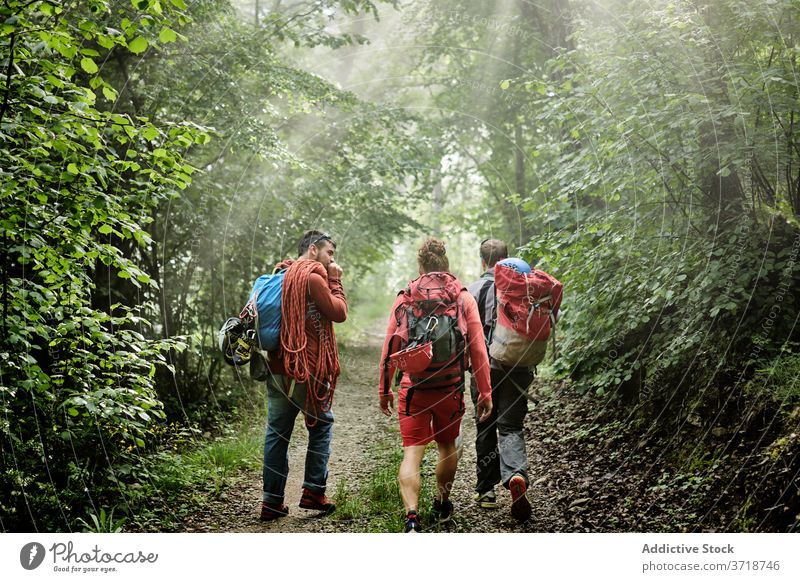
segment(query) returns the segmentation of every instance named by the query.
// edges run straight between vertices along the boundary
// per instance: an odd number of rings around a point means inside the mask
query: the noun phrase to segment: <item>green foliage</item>
[[[221,435],[203,441],[181,429],[167,436],[164,448],[142,460],[142,469],[120,486],[125,498],[124,511],[128,514],[125,530],[138,531],[168,531],[177,527],[181,517],[197,511],[204,503],[219,498],[223,491],[260,466],[263,443],[263,429],[259,421],[247,413],[241,418],[230,422]]]
[[[241,308],[253,279],[289,254],[303,229],[321,226],[339,238],[343,264],[354,276],[391,251],[393,237],[415,223],[406,216],[403,201],[421,192],[430,143],[414,135],[417,119],[391,108],[373,106],[287,61],[284,44],[333,48],[366,40],[356,35],[334,32],[329,25],[333,15],[377,14],[376,3],[358,0],[282,6],[260,16],[257,28],[245,23],[226,0],[55,3],[8,1],[0,9],[0,158],[3,297],[2,400],[0,487],[4,529],[64,529],[117,488],[135,499],[148,475],[146,456],[164,446],[165,422],[181,421],[185,427],[210,426],[260,396],[248,380],[224,376],[214,337],[221,318]],[[199,462],[211,466],[217,491],[231,476],[229,460],[210,452]]]
[[[165,349],[182,350],[181,342],[145,337],[150,323],[140,313],[148,306],[131,301],[97,301],[97,285],[115,278],[137,292],[158,286],[151,276],[126,254],[126,249],[148,245],[149,210],[179,193],[190,181],[194,169],[181,158],[180,146],[200,139],[204,131],[189,123],[166,123],[156,128],[149,120],[98,108],[98,100],[115,92],[99,74],[103,55],[136,49],[135,33],[149,36],[149,29],[164,21],[186,22],[185,13],[152,2],[133,24],[129,8],[98,0],[76,7],[43,2],[6,2],[0,9],[0,20],[5,22],[0,42],[6,74],[0,81],[0,156],[5,161],[0,169],[1,226],[3,241],[3,339],[0,385],[2,416],[15,422],[1,427],[2,467],[0,474],[6,529],[68,527],[89,483],[103,485],[103,468],[146,448],[150,427],[165,417],[154,389],[155,366],[166,363]],[[37,506],[35,515],[25,507]],[[80,71],[74,68],[80,54]]]
[[[548,74],[523,81],[540,127],[546,128],[533,148],[534,161],[545,178],[523,205],[533,221],[540,221],[542,234],[527,244],[526,253],[564,281],[566,291],[561,329],[561,358],[555,372],[575,378],[584,389],[643,405],[662,418],[699,407],[713,416],[715,390],[701,390],[702,386],[721,386],[751,372],[763,358],[770,358],[791,335],[799,307],[790,289],[797,287],[796,156],[792,132],[775,132],[797,109],[797,88],[786,65],[789,49],[781,35],[761,17],[751,21],[744,35],[740,25],[751,4],[728,2],[713,6],[663,2],[612,21],[591,10],[575,22],[575,48],[548,62]],[[789,18],[798,8],[788,1],[761,6],[774,17]],[[760,169],[766,164],[779,170],[768,176]],[[766,67],[772,72],[768,83],[762,73]],[[786,146],[775,148],[776,138]],[[776,96],[771,83],[780,85]]]
[[[82,518],[78,518],[77,523],[83,526],[85,532],[98,533],[117,533],[121,532],[126,521],[126,517],[118,520],[114,520],[114,512],[113,508],[107,515],[104,508],[100,508],[99,515],[92,513],[88,514],[92,523],[90,524]]]
[[[348,17],[360,14],[370,14],[377,19],[378,15],[377,3],[370,0],[319,0],[311,4],[301,3],[289,5],[282,9],[279,2],[275,4],[274,8],[262,16],[259,23],[264,38],[274,39],[280,42],[289,42],[296,47],[305,46],[326,46],[332,48],[338,48],[349,44],[366,42],[364,36],[346,33],[336,33],[330,24],[336,14]],[[381,0],[393,6],[398,4],[397,0]]]
[[[664,382],[666,377],[677,383],[694,360],[706,357],[718,367],[697,371],[694,380],[711,379],[721,366],[733,365],[751,347],[750,339],[766,331],[778,338],[791,334],[791,322],[798,307],[786,289],[795,283],[791,271],[786,270],[792,256],[786,250],[792,240],[776,235],[766,250],[760,245],[766,233],[745,219],[741,228],[711,241],[655,239],[651,248],[639,235],[624,234],[620,226],[606,220],[597,225],[588,222],[579,236],[549,237],[530,246],[533,256],[547,256],[546,270],[553,264],[567,287],[565,316],[560,325],[562,357],[556,371],[578,378],[600,393],[615,389],[645,369],[653,382]],[[778,301],[782,308],[781,318],[775,318],[774,307]],[[767,263],[761,260],[765,256],[775,257]]]
[[[800,382],[800,352],[796,343],[792,346],[786,345],[781,347],[780,351],[771,361],[767,361],[768,365],[758,369],[748,384],[748,389],[753,398],[763,392],[768,393],[782,408],[790,409],[800,403]]]

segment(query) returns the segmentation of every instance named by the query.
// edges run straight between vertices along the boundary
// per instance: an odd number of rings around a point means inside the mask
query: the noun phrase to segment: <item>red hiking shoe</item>
[[[321,511],[327,514],[332,513],[335,509],[335,504],[331,502],[324,493],[316,493],[304,487],[302,495],[299,505],[300,508]]]
[[[262,502],[260,518],[261,521],[271,521],[288,515],[288,507],[282,504]]]
[[[512,497],[511,515],[519,522],[526,522],[531,516],[531,506],[526,494],[527,487],[524,478],[520,475],[514,475],[509,482],[509,487]]]

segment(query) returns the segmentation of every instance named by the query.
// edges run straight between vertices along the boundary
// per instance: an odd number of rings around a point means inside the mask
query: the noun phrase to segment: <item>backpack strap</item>
[[[487,346],[491,343],[495,329],[497,321],[497,317],[498,301],[497,297],[496,286],[494,282],[492,282],[493,304],[492,303],[491,323],[489,333],[487,337]]]
[[[413,396],[415,390],[414,386],[410,386],[407,390],[406,395],[406,399],[405,416],[411,416],[410,412],[410,408],[411,400]]]
[[[494,282],[490,279],[486,279],[482,287],[480,288],[478,296],[479,315],[484,332],[485,335],[488,335],[488,327],[491,323],[487,321],[487,315],[492,316],[487,313],[487,301],[490,290],[490,288],[494,286]],[[495,308],[493,304],[492,315],[493,315]]]
[[[478,298],[479,315],[481,320],[482,325],[487,348],[491,343],[497,319],[497,297],[495,281],[491,279],[486,279],[486,281],[479,291]],[[487,303],[490,292],[492,295],[492,300],[491,309],[488,309]]]

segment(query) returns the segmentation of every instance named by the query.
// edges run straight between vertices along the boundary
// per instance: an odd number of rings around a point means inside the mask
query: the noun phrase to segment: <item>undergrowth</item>
[[[398,473],[403,454],[399,436],[395,427],[391,436],[377,442],[368,454],[375,467],[360,487],[353,488],[346,479],[340,480],[335,491],[334,500],[337,505],[335,519],[352,522],[352,527],[348,530],[373,533],[402,532],[405,524],[405,513],[399,490]],[[435,445],[429,445],[421,464],[421,482],[418,512],[424,531],[437,531],[432,511],[432,506],[436,484],[435,471],[438,455]]]
[[[149,458],[144,471],[135,482],[120,487],[124,495],[119,505],[104,511],[109,515],[124,513],[126,517],[125,531],[171,531],[177,528],[181,518],[196,511],[209,501],[218,498],[224,490],[237,482],[247,471],[259,468],[262,462],[263,430],[262,422],[263,412],[252,412],[234,424],[226,426],[220,435],[208,440],[196,441],[194,445],[177,450],[165,449],[154,454]],[[94,525],[96,516],[90,513],[89,518]],[[91,527],[87,527],[91,531],[97,531]]]

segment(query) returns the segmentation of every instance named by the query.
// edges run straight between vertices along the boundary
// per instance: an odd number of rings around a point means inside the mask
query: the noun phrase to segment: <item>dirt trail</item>
[[[742,442],[731,458],[711,467],[689,469],[665,457],[665,447],[673,446],[670,434],[647,436],[637,423],[622,423],[610,413],[605,419],[597,413],[598,398],[579,394],[568,382],[537,380],[529,391],[533,400],[524,424],[532,486],[528,493],[534,511],[530,521],[521,526],[510,516],[510,494],[498,486],[498,510],[480,510],[472,500],[476,461],[473,407],[469,401],[462,428],[463,452],[452,494],[456,510],[452,532],[637,532],[738,531],[742,526],[741,492],[725,485],[737,476],[757,445]],[[397,417],[387,418],[379,412],[377,403],[378,347],[349,348],[342,356],[342,373],[334,402],[335,425],[328,494],[333,497],[339,483],[346,482],[348,493],[370,490],[370,477],[385,471],[387,460],[376,441],[384,441],[400,448]],[[271,523],[260,523],[261,475],[259,469],[242,475],[216,499],[211,500],[179,523],[178,531],[199,532],[356,532],[388,527],[370,517],[347,520],[334,515],[323,517],[298,507],[307,436],[302,418],[298,418],[290,448],[290,472],[285,496],[291,515]],[[431,447],[423,464],[423,475],[431,474],[435,453]],[[402,505],[398,495],[395,511],[402,513]],[[693,444],[693,434],[686,434],[687,443]],[[433,487],[430,476],[426,486]]]
[[[396,416],[387,418],[379,412],[377,401],[377,366],[380,348],[372,347],[351,349],[342,358],[343,373],[337,388],[334,405],[335,423],[332,455],[329,464],[328,495],[333,496],[339,481],[345,479],[350,490],[356,490],[374,468],[376,461],[372,456],[376,440],[385,437],[398,422]],[[318,513],[299,508],[307,434],[302,418],[298,416],[290,445],[290,466],[285,501],[289,508],[289,516],[272,522],[261,523],[258,518],[261,494],[261,473],[256,471],[247,474],[199,512],[183,520],[181,530],[192,532],[336,532],[359,531],[359,524],[327,517],[320,517]],[[475,428],[472,418],[472,406],[469,402],[462,426],[463,452],[452,496],[457,512],[456,532],[475,532],[555,531],[552,517],[558,513],[552,505],[548,491],[541,486],[533,487],[529,494],[534,508],[534,516],[522,527],[510,516],[510,494],[498,486],[499,509],[483,511],[472,502],[476,457],[474,447]],[[538,453],[529,449],[532,466],[537,465]],[[532,480],[537,482],[537,475],[532,472]],[[398,498],[398,511],[403,510]]]
[[[299,508],[308,435],[302,416],[298,414],[289,447],[289,471],[285,493],[285,503],[289,508],[289,515],[276,521],[263,523],[258,520],[262,490],[262,477],[260,471],[249,472],[199,513],[188,517],[183,524],[185,531],[233,532],[299,532],[346,531],[346,525],[326,517],[320,517],[319,513]],[[376,373],[379,355],[373,349],[355,350],[342,358],[343,373],[337,386],[333,408],[335,418],[332,454],[329,463],[328,495],[333,496],[339,480],[346,479],[352,489],[370,470],[369,450],[376,434],[382,434],[389,422],[378,410],[375,398],[376,390],[371,379]]]

